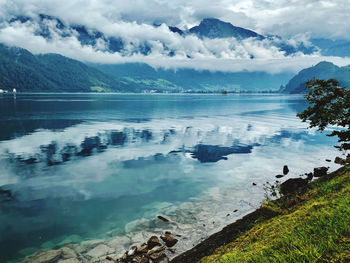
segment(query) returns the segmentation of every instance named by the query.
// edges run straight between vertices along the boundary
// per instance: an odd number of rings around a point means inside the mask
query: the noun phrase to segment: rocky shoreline
[[[232,223],[228,224],[220,231],[216,231],[210,234],[204,239],[192,248],[188,247],[181,249],[181,245],[187,238],[180,235],[182,229],[188,226],[173,221],[167,217],[160,215],[154,220],[158,227],[156,231],[146,232],[139,233],[137,239],[124,236],[120,236],[107,242],[104,240],[96,240],[86,241],[79,244],[72,242],[65,245],[59,249],[52,249],[38,252],[25,258],[22,262],[25,263],[111,263],[115,262],[132,263],[164,262],[183,263],[193,263],[210,254],[217,248],[231,242],[240,235],[248,230],[254,225],[256,220],[266,220],[277,215],[276,212],[260,207],[249,213]],[[335,173],[327,174],[328,167],[316,167],[312,173],[307,173],[300,176],[307,178],[291,178],[282,183],[277,180],[275,185],[269,185],[273,197],[276,188],[283,195],[293,195],[297,192],[305,190],[314,177],[321,178],[325,178]],[[342,165],[350,162],[350,154],[346,159],[336,158],[335,163]],[[283,166],[283,174],[276,175],[277,179],[284,177],[290,172],[288,166]],[[155,232],[159,233],[159,237],[155,235]],[[127,250],[125,244],[129,244]],[[236,208],[233,213],[238,211]],[[252,183],[254,188],[255,183]]]

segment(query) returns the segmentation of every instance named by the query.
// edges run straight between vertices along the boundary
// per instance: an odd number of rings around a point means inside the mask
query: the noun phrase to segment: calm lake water
[[[324,162],[338,153],[330,146],[336,144],[334,140],[306,127],[295,115],[304,109],[305,103],[301,96],[270,95],[180,95],[104,94],[18,94],[15,99],[12,95],[0,95],[0,262],[17,262],[21,258],[40,249],[59,247],[71,242],[78,243],[93,239],[113,240],[119,250],[148,236],[170,228],[183,236],[178,245],[179,252],[198,242],[204,237],[256,208],[264,197],[263,185],[266,181],[275,182],[275,175],[281,174],[283,165],[287,164],[291,172],[285,179],[310,171],[316,166],[327,165],[334,169],[333,164]],[[155,217],[160,214],[165,215],[175,222],[172,226],[165,225]]]

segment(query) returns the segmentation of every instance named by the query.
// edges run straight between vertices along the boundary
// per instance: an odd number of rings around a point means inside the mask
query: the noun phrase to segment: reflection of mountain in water
[[[0,120],[0,125],[1,129],[0,136],[0,141],[4,140],[8,140],[17,137],[25,135],[33,132],[39,129],[47,129],[55,131],[64,129],[68,127],[82,123],[83,121],[79,120],[69,119],[27,119],[23,120]]]
[[[148,130],[143,130],[125,129],[122,131],[107,131],[103,134],[99,134],[95,136],[87,137],[82,141],[80,145],[67,144],[62,147],[60,147],[59,143],[55,141],[47,145],[40,145],[40,153],[36,153],[29,156],[16,155],[15,159],[26,164],[32,164],[44,162],[49,166],[56,165],[66,162],[72,159],[72,158],[85,157],[104,152],[107,148],[112,147],[122,146],[127,143],[141,142],[146,143],[152,139],[152,132]],[[174,132],[170,131],[164,134],[165,137]],[[10,158],[14,156],[11,154]]]
[[[24,165],[33,165],[41,163],[48,166],[57,165],[67,162],[73,159],[83,158],[104,152],[109,148],[127,147],[127,145],[137,145],[158,144],[163,145],[170,144],[176,137],[189,135],[181,133],[172,128],[158,132],[147,129],[142,130],[131,128],[125,128],[122,130],[108,130],[103,132],[99,132],[94,136],[85,137],[80,144],[68,143],[63,144],[54,140],[49,144],[40,145],[37,153],[18,154],[8,152],[7,157],[11,162],[16,161]],[[230,141],[225,145],[212,145],[202,142],[197,138],[193,141],[193,145],[179,148],[175,145],[169,147],[174,147],[174,149],[169,149],[168,153],[183,154],[190,153],[190,156],[202,163],[215,162],[222,160],[227,160],[227,155],[238,154],[247,154],[251,153],[254,147],[265,145],[269,143],[278,143],[284,138],[290,138],[293,140],[300,140],[306,131],[297,133],[285,130],[281,130],[278,134],[271,135],[265,134],[260,136],[263,142],[255,143],[244,143],[234,139],[230,146]],[[160,154],[149,153],[155,158],[159,158]],[[247,130],[248,134],[253,125],[249,124]],[[186,127],[186,133],[193,127]],[[134,161],[141,161],[141,158],[131,160]],[[195,137],[202,135],[199,131]]]
[[[254,146],[259,146],[259,144],[249,145],[234,145],[231,147],[225,147],[214,145],[208,145],[198,144],[194,149],[191,153],[192,153],[192,157],[196,158],[197,159],[202,163],[209,162],[216,162],[220,160],[227,160],[227,156],[231,154],[246,154],[251,153],[252,150]]]

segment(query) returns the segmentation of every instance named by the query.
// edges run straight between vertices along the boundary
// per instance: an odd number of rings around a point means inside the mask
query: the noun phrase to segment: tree
[[[314,79],[307,82],[306,85],[308,92],[305,97],[310,104],[306,110],[296,115],[304,121],[302,122],[310,121],[309,126],[318,128],[318,130],[323,131],[329,125],[337,126],[338,127],[326,136],[337,136],[340,145],[334,147],[345,151],[350,149],[350,90],[340,86],[337,80],[333,79],[325,80]]]

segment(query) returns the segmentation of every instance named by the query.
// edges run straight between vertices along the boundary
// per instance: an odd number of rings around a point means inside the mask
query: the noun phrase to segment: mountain
[[[306,82],[314,78],[327,80],[331,78],[335,79],[339,82],[341,86],[348,87],[350,88],[350,67],[339,67],[329,62],[323,61],[312,67],[304,69],[291,79],[285,87],[281,91],[284,93],[290,93],[294,94],[299,93],[305,93]]]
[[[174,90],[182,91],[209,92],[226,90],[229,91],[256,91],[279,90],[280,84],[287,81],[292,77],[293,73],[287,73],[271,74],[264,72],[246,72],[248,71],[234,73],[226,72],[214,72],[205,70],[199,71],[192,69],[187,69],[167,70],[159,68],[155,69],[146,64],[136,63],[129,63],[125,64],[107,65],[94,64],[90,64],[102,72],[113,77],[117,77],[122,80],[136,83],[146,89],[150,89],[145,85],[154,83],[153,89],[157,90],[166,88],[170,91],[171,86]]]
[[[34,34],[42,37],[49,41],[53,41],[57,38],[63,39],[72,37],[77,39],[82,46],[90,46],[96,51],[100,51],[112,53],[118,53],[122,56],[132,56],[136,54],[140,54],[146,56],[152,53],[153,49],[158,50],[162,45],[162,55],[171,57],[177,55],[183,55],[189,58],[192,58],[191,49],[185,48],[180,48],[178,44],[170,43],[161,39],[154,41],[154,39],[138,39],[134,40],[124,36],[118,35],[107,35],[97,29],[78,24],[71,24],[63,21],[59,18],[43,14],[31,17],[19,16],[11,18],[6,22],[11,26],[18,26],[18,23],[34,28]],[[236,45],[240,45],[240,42],[250,38],[255,41],[264,41],[263,45],[267,46],[275,47],[284,52],[288,55],[300,52],[308,54],[312,53],[316,50],[314,46],[306,47],[301,43],[292,45],[288,42],[277,36],[264,36],[250,30],[232,25],[231,23],[225,22],[215,18],[206,18],[201,21],[199,25],[193,27],[188,30],[183,30],[174,26],[167,25],[169,31],[179,35],[183,39],[190,35],[194,35],[201,39],[200,41],[205,41],[208,39],[233,38],[237,40]],[[209,51],[213,56],[219,56],[215,48],[211,50],[210,45],[204,50],[195,51],[206,55]],[[156,28],[162,25],[153,23],[155,24],[150,25]],[[238,46],[231,46],[233,51]]]
[[[103,91],[124,91],[119,82],[96,69],[78,61],[56,54],[34,55],[27,50],[15,47],[10,47],[0,44],[0,88],[6,90],[11,90],[15,87],[18,91],[25,92],[80,92]]]
[[[224,22],[218,19],[214,18],[207,18],[202,20],[198,26],[192,27],[189,31],[190,33],[198,35],[200,37],[205,37],[213,39],[214,38],[229,38],[233,37],[240,40],[252,37],[260,39],[264,39],[265,37],[253,31],[239,27],[234,26],[230,23]]]
[[[198,71],[191,69],[180,69],[176,71],[161,69],[155,69],[145,64],[134,63],[113,65],[87,64],[56,54],[34,55],[27,50],[15,47],[10,47],[0,44],[0,89],[9,90],[15,88],[20,92],[141,92],[154,90],[158,92],[180,92],[184,91],[205,92],[218,92],[223,90],[232,91],[258,91],[277,90],[280,84],[286,81],[291,77],[291,73],[282,73],[273,75],[263,72],[243,72],[233,73],[202,71]]]

